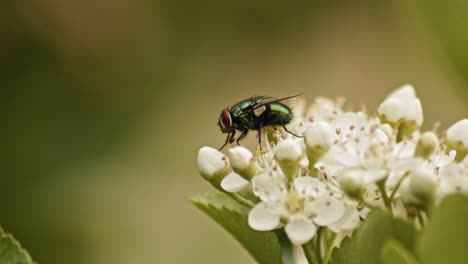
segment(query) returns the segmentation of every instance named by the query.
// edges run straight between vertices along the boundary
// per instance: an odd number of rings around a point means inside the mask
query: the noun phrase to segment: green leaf
[[[190,200],[193,204],[203,211],[220,225],[241,243],[241,244],[254,258],[258,263],[275,264],[282,264],[281,248],[277,236],[272,232],[261,232],[251,229],[247,222],[247,216],[249,209],[239,204],[227,195],[222,193],[209,193],[193,196]]]
[[[22,248],[18,241],[17,241],[9,234],[5,234],[3,230],[0,227],[0,264],[32,264],[34,263],[29,255],[26,250]]]
[[[381,255],[382,263],[387,264],[417,264],[418,262],[415,256],[405,248],[402,244],[397,241],[392,239],[392,240],[387,241],[384,245],[382,249]]]
[[[335,248],[332,253],[332,264],[376,264],[383,263],[381,259],[381,251],[386,242],[391,239],[397,240],[405,248],[412,251],[414,246],[416,232],[413,224],[407,222],[401,219],[395,219],[390,215],[380,210],[376,210],[371,213],[362,224],[354,233],[351,238],[345,238],[342,242],[339,248]]]
[[[432,220],[427,227],[421,239],[418,250],[421,261],[426,264],[451,263],[467,263],[468,257],[467,243],[468,239],[468,197],[460,195],[454,195],[448,197],[442,201],[440,205],[434,210]]]

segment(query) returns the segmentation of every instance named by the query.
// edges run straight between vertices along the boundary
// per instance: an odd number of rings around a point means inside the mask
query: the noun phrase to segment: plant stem
[[[336,233],[334,233],[332,232],[331,236],[328,242],[327,248],[325,254],[324,259],[322,263],[324,264],[328,264],[328,263],[330,260],[336,237]]]
[[[377,185],[380,192],[385,205],[388,209],[393,216],[392,208],[392,204],[391,201],[388,196],[385,189],[385,181],[380,181],[382,182],[378,182]]]
[[[408,172],[406,173],[400,178],[392,192],[389,199],[390,199],[390,203],[391,202],[393,201],[396,194],[402,182],[409,174]]]
[[[322,263],[321,250],[321,246],[322,234],[324,230],[322,227],[319,227],[317,231],[317,234],[315,242],[315,249],[317,261],[317,263]]]
[[[236,193],[228,193],[231,197],[239,203],[247,207],[252,208],[256,205],[255,204],[249,200]]]
[[[425,226],[425,224],[423,216],[420,210],[418,210],[416,214],[417,214],[417,217],[419,222],[421,226],[421,228],[424,228]]]
[[[315,255],[313,247],[313,243],[311,239],[310,241],[302,245],[303,250],[305,254],[307,260],[309,264],[318,264],[317,258]]]

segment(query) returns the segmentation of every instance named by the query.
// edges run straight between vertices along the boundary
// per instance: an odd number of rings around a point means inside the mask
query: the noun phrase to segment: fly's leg
[[[296,135],[296,134],[288,130],[284,124],[281,124],[284,130],[288,133],[294,136],[299,138],[303,138],[303,136]]]
[[[237,145],[239,145],[239,141],[244,138],[247,134],[248,132],[248,128],[247,130],[243,130],[241,134],[237,139],[236,141]]]
[[[228,134],[224,143],[219,149],[221,151],[227,144],[229,140],[230,142],[230,138],[232,137],[232,134]]]
[[[234,142],[235,138],[234,139],[235,134],[235,130],[234,132],[230,133],[229,132],[224,143],[219,149],[220,151],[229,143],[227,142],[231,143]]]
[[[261,140],[262,136],[262,125],[260,122],[259,127],[257,131],[258,140],[258,144],[260,147],[260,151],[262,151],[262,144]]]
[[[235,131],[234,131],[229,138],[229,143],[232,144],[235,140]]]

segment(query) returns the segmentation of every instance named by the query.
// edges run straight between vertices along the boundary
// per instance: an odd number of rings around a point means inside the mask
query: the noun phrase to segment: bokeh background
[[[426,129],[439,120],[444,128],[467,115],[468,107],[468,5],[463,1],[416,0],[412,1],[279,1],[251,0],[224,1],[206,0],[3,0],[0,4],[0,224],[17,237],[39,263],[57,264],[140,263],[222,263],[254,263],[241,246],[208,218],[187,202],[189,195],[213,190],[197,173],[196,156],[199,146],[220,146],[224,139],[216,125],[219,112],[227,106],[252,95],[268,95],[280,97],[302,92],[309,100],[317,96],[345,96],[350,104],[359,105],[364,103],[373,111],[388,92],[405,83],[413,83],[423,102]]]

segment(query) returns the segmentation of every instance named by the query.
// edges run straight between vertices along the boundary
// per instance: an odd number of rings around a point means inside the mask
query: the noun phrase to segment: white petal
[[[317,163],[317,167],[323,166],[330,170],[331,173],[334,174],[339,170],[344,169],[342,168],[356,167],[361,165],[361,161],[358,155],[353,155],[351,148],[346,151],[339,146],[333,145],[322,160],[321,162]]]
[[[354,229],[359,225],[360,221],[360,217],[359,212],[355,206],[350,205],[346,205],[344,214],[343,215],[338,221],[328,226],[333,232],[337,233],[343,231],[353,230]]]
[[[258,231],[268,231],[272,230],[276,228],[280,225],[280,215],[272,213],[269,211],[266,203],[259,203],[249,212],[248,219],[248,223],[251,228]]]
[[[225,191],[230,192],[237,192],[241,190],[246,187],[249,183],[250,182],[246,180],[236,173],[232,172],[226,176],[221,182],[221,186]]]
[[[231,165],[232,168],[242,170],[246,169],[249,165],[253,155],[249,150],[244,147],[240,146],[236,146],[236,147],[229,149],[227,154],[229,158]]]
[[[282,178],[278,176],[272,175],[266,173],[254,177],[252,180],[252,185],[253,191],[256,196],[260,197],[261,201],[268,202],[276,201],[282,198],[286,195],[286,191],[285,184]]]
[[[316,224],[320,226],[324,226],[332,224],[338,221],[343,215],[345,210],[345,206],[343,202],[336,199],[330,196],[326,196],[318,199],[316,201],[312,202],[307,206],[307,210],[309,210],[315,214],[315,216],[313,220]]]
[[[388,171],[384,169],[370,169],[368,170],[362,170],[361,174],[363,179],[364,184],[376,183],[377,182],[383,179],[388,175]]]
[[[338,129],[344,133],[348,131],[356,129],[360,129],[360,127],[362,127],[365,122],[365,117],[362,112],[345,112],[347,113],[342,113],[337,116],[333,122],[333,126]]]
[[[401,159],[413,157],[416,148],[416,144],[410,141],[402,141],[395,145],[394,146],[392,153],[392,156],[396,159]]]
[[[454,160],[456,156],[456,150],[451,150],[448,155],[444,154],[436,155],[433,159],[438,161],[434,163],[438,167],[443,167],[448,165],[452,163]]]
[[[294,184],[295,189],[299,194],[299,195],[303,196],[316,198],[323,195],[327,192],[325,184],[321,182],[316,178],[314,178],[310,176],[306,176],[302,177],[299,177],[295,179]]]
[[[306,243],[313,238],[316,233],[316,227],[312,222],[305,220],[294,220],[286,225],[285,230],[286,234],[293,244],[297,245],[301,245],[305,243]]]
[[[227,157],[221,152],[216,149],[209,147],[202,147],[198,153],[198,160],[197,158],[199,170],[201,175],[207,178],[213,177],[216,173],[224,169],[228,164]]]

